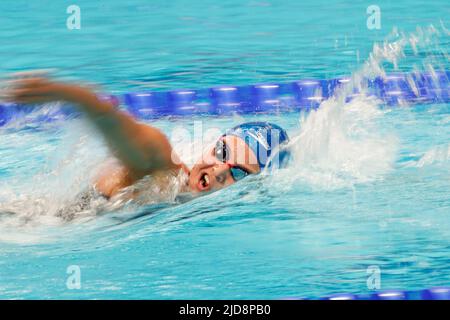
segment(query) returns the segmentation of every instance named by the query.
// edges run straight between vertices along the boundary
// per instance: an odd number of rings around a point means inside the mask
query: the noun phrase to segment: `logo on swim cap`
[[[227,130],[224,136],[231,135],[241,138],[249,147],[254,153],[257,159],[259,167],[262,171],[265,167],[271,168],[284,166],[287,161],[289,155],[289,151],[283,145],[289,141],[286,131],[277,125],[267,122],[249,122],[237,126],[231,129]]]

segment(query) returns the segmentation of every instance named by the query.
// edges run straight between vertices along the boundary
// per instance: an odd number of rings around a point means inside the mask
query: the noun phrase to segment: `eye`
[[[220,161],[225,163],[225,162],[229,160],[228,158],[229,158],[228,150],[227,146],[223,140],[218,140],[220,141],[217,141],[214,151],[215,153],[215,157]]]
[[[230,172],[232,177],[236,182],[243,179],[244,178],[250,174],[248,171],[240,167],[236,166],[230,168]]]

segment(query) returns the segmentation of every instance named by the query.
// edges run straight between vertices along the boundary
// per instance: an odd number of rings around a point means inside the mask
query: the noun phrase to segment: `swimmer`
[[[109,149],[117,160],[117,164],[104,170],[92,185],[96,191],[106,199],[110,199],[126,188],[131,186],[148,176],[155,177],[157,181],[159,177],[176,176],[183,172],[187,178],[181,191],[197,194],[218,190],[234,183],[250,175],[260,173],[265,167],[277,167],[286,163],[289,153],[284,146],[289,140],[285,131],[277,125],[265,122],[250,122],[239,125],[225,132],[210,149],[206,151],[191,169],[184,164],[173,149],[167,137],[158,129],[147,124],[141,123],[125,112],[118,109],[110,102],[102,100],[88,87],[54,81],[41,75],[29,75],[12,81],[4,96],[10,101],[21,104],[36,104],[63,101],[77,106],[95,126],[104,138]]]

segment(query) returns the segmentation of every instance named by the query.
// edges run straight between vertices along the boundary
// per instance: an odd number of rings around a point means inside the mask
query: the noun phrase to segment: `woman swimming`
[[[109,102],[99,99],[95,93],[87,87],[54,81],[41,76],[29,76],[11,81],[10,86],[5,95],[7,100],[21,104],[29,104],[46,103],[54,101],[64,101],[75,105],[82,111],[101,133],[112,153],[118,160],[115,165],[105,168],[93,185],[95,192],[107,199],[112,198],[123,190],[138,183],[149,176],[162,186],[166,185],[169,178],[184,174],[187,178],[180,191],[197,194],[217,190],[230,185],[250,175],[260,173],[265,167],[278,167],[286,162],[288,151],[282,146],[288,142],[288,137],[285,131],[277,125],[265,122],[251,122],[242,124],[227,131],[217,140],[216,144],[206,151],[191,169],[182,162],[164,134],[156,128],[139,122],[126,112],[119,110]]]

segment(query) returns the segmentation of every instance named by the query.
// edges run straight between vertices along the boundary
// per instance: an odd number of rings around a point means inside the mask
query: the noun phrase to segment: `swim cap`
[[[289,151],[281,145],[288,143],[289,139],[286,131],[277,125],[267,122],[247,122],[227,130],[224,136],[231,135],[238,137],[245,141],[249,147],[255,154],[260,168],[262,170],[267,166],[268,168],[281,167],[285,165],[288,159]]]

